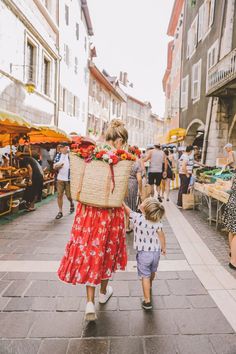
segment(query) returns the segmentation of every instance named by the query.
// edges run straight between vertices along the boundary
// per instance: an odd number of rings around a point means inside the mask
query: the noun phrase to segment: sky
[[[96,63],[99,69],[106,69],[111,76],[118,76],[120,71],[127,72],[129,81],[133,83],[135,92],[139,99],[150,102],[153,108],[153,111],[163,117],[165,108],[165,99],[162,86],[162,79],[166,68],[167,58],[167,45],[171,38],[166,34],[174,0],[87,0],[94,30],[94,36],[92,40],[96,48],[97,54]]]

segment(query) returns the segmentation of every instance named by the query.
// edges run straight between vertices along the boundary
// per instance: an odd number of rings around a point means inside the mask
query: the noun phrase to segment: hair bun
[[[110,123],[110,127],[115,128],[123,127],[124,125],[124,124],[121,120],[117,119],[113,119]]]

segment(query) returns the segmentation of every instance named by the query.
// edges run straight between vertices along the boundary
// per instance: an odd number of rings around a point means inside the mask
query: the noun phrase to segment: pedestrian
[[[20,167],[23,168],[27,168],[29,177],[28,185],[25,191],[24,199],[26,200],[27,211],[30,212],[35,211],[35,202],[39,200],[41,200],[42,196],[43,184],[44,179],[43,178],[43,172],[42,168],[36,159],[35,159],[20,152],[19,151],[16,155],[16,156],[20,163]]]
[[[164,199],[164,195],[166,192],[166,200],[169,201],[170,190],[170,186],[171,180],[172,180],[174,175],[173,170],[173,165],[174,165],[172,156],[170,156],[169,151],[168,149],[165,149],[164,152],[166,156],[167,164],[167,173],[166,177],[163,177],[162,182],[161,188],[162,194],[161,196],[163,200]],[[164,169],[164,162],[163,164],[163,171]]]
[[[160,254],[166,255],[166,242],[161,221],[165,212],[163,205],[155,198],[151,197],[146,199],[140,206],[141,214],[133,211],[124,204],[125,211],[133,224],[134,230],[134,248],[137,252],[136,256],[138,275],[141,278],[144,298],[142,305],[143,309],[147,310],[152,309],[151,295],[152,293],[152,283],[155,277],[160,258]]]
[[[56,217],[56,219],[61,219],[63,216],[63,197],[65,192],[67,198],[70,203],[70,213],[73,213],[75,209],[73,201],[71,196],[70,185],[70,167],[69,152],[69,148],[66,144],[64,146],[60,148],[60,153],[56,155],[56,157],[54,161],[54,169],[58,171],[57,176],[57,199],[58,203],[59,211]]]
[[[125,200],[126,204],[128,205],[131,210],[136,211],[137,207],[137,203],[138,195],[141,196],[142,194],[142,170],[141,165],[139,160],[137,160],[133,165],[130,174],[128,182],[128,194]],[[127,222],[127,228],[126,232],[128,232],[128,233],[132,231],[132,229],[130,229],[128,219]],[[131,153],[135,152],[132,149]],[[136,150],[137,152],[137,148],[135,146]]]
[[[229,233],[228,237],[229,237],[230,254],[230,258],[229,267],[232,269],[236,270],[236,172],[233,177],[232,182],[231,193],[228,201],[225,207],[224,216],[224,222],[225,226]]]
[[[233,152],[233,145],[229,143],[225,145],[224,149],[226,150],[227,154],[227,162],[225,166],[225,168],[229,167],[231,169],[236,170],[236,154],[234,150]]]
[[[193,156],[192,158],[191,156],[193,151],[193,147],[191,146],[187,146],[185,151],[183,153],[179,160],[179,170],[180,186],[178,196],[177,206],[182,209],[182,195],[187,193],[188,191],[189,185],[193,170],[194,162]]]
[[[162,199],[160,193],[161,188],[160,187],[162,179],[166,177],[167,175],[167,161],[166,157],[164,153],[161,149],[161,145],[160,144],[156,144],[153,149],[149,151],[144,159],[142,159],[143,163],[144,163],[150,160],[150,163],[148,177],[148,183],[151,187],[151,194],[153,197],[155,192],[154,187],[155,184],[158,196],[158,199],[161,203]],[[163,168],[163,164],[164,166],[164,171]]]
[[[85,319],[89,321],[95,321],[97,317],[95,310],[95,290],[97,285],[101,285],[99,293],[99,301],[102,305],[107,302],[113,293],[112,287],[108,285],[109,280],[113,273],[118,269],[125,270],[127,260],[125,230],[125,216],[123,207],[113,208],[100,208],[88,205],[83,205],[79,201],[71,233],[71,238],[66,247],[65,255],[62,260],[58,272],[59,278],[63,281],[74,284],[85,284],[87,292],[87,301],[85,313]],[[128,137],[128,133],[121,120],[113,120],[108,127],[106,134],[106,145],[110,146],[112,150],[120,149],[127,143]]]

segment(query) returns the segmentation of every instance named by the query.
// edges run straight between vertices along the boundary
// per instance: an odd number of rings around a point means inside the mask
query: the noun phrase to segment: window
[[[187,75],[188,76],[184,76],[186,77],[182,79],[181,92],[181,108],[183,109],[187,109],[188,107],[188,84],[189,76]]]
[[[195,102],[196,101],[200,98],[201,86],[201,59],[199,62],[193,65],[192,70],[192,98]]]
[[[27,43],[27,48],[26,65],[26,80],[27,82],[32,81],[34,82],[35,80],[35,62],[36,52],[36,48],[29,40]]]
[[[67,113],[69,116],[73,116],[74,112],[74,97],[72,93],[67,91]]]
[[[78,59],[79,58],[75,57],[75,65],[74,70],[75,74],[78,74]]]
[[[79,117],[80,115],[80,102],[78,97],[76,96],[74,96],[74,115],[75,117]]]
[[[50,96],[50,66],[51,64],[49,60],[45,57],[44,56],[43,63],[43,72],[42,83],[43,93],[46,95]]]
[[[214,21],[215,1],[216,0],[205,0],[203,4],[199,9],[199,34],[198,41],[203,40],[208,33]]]
[[[116,103],[114,99],[112,101],[112,114],[115,115],[116,109]]]
[[[63,88],[60,84],[60,90],[59,105],[59,110],[62,111],[63,111],[64,99],[63,95],[64,91],[63,93]]]
[[[67,96],[68,91],[64,88],[63,89],[63,111],[66,112],[67,102],[68,94]]]
[[[84,123],[85,119],[85,109],[86,105],[85,107],[85,102],[83,102],[82,107],[82,120]]]
[[[65,19],[66,25],[69,25],[69,6],[65,5]]]
[[[76,39],[79,40],[79,25],[80,24],[76,23]]]
[[[87,51],[87,38],[85,36],[85,40],[84,45],[85,51]]]
[[[186,57],[189,58],[192,56],[197,45],[198,33],[198,15],[197,15],[194,20],[188,32],[187,37],[187,46]]]
[[[218,40],[216,40],[214,44],[209,48],[207,58],[207,68],[208,70],[215,65],[217,61],[218,49]]]
[[[207,55],[207,64],[206,81],[206,91],[208,91],[208,73],[209,69],[210,69],[217,63],[218,55],[218,40],[216,40],[214,44],[209,48]]]
[[[64,44],[64,60],[67,65],[68,67],[69,65],[69,49],[68,45]]]

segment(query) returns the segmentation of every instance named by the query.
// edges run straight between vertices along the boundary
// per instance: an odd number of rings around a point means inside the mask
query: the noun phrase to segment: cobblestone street
[[[0,294],[0,335],[2,339],[0,345],[0,354],[16,353],[25,354],[76,353],[80,354],[95,353],[103,354],[108,353],[166,353],[193,354],[206,353],[232,354],[236,353],[236,339],[234,322],[226,318],[213,299],[211,291],[215,288],[199,280],[199,270],[184,253],[176,237],[180,233],[177,227],[174,233],[171,225],[175,221],[175,205],[167,206],[167,219],[164,224],[167,237],[167,256],[162,258],[158,278],[154,283],[153,292],[153,304],[154,308],[152,312],[144,312],[141,308],[142,289],[136,274],[135,263],[135,255],[132,249],[132,234],[127,237],[129,257],[127,272],[117,272],[112,282],[114,295],[106,305],[97,305],[98,317],[96,324],[88,324],[83,321],[85,302],[85,290],[83,286],[75,286],[64,284],[57,279],[56,270],[70,232],[73,216],[67,215],[59,221],[53,221],[57,211],[56,201],[52,201],[38,209],[35,213],[24,215],[7,224],[1,225]],[[236,285],[232,284],[232,302],[236,289]],[[182,233],[185,234],[185,226],[178,219],[182,226]]]

